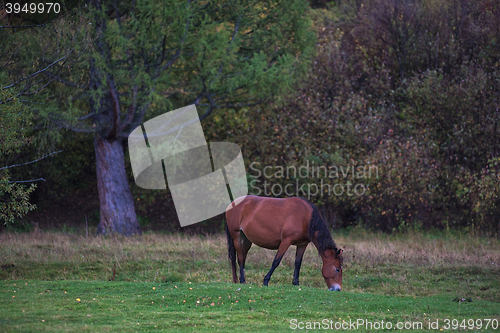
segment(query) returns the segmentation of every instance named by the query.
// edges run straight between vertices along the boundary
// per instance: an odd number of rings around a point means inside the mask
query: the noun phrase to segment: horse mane
[[[313,210],[309,224],[308,231],[308,235],[310,239],[314,244],[317,248],[319,253],[323,254],[325,250],[332,249],[337,253],[337,247],[326,224],[321,216],[317,207],[306,199],[302,198],[304,200],[310,205]],[[314,237],[317,231],[318,232],[317,237]]]

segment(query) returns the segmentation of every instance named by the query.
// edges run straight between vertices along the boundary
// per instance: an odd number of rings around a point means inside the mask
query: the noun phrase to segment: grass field
[[[498,239],[473,237],[461,234],[417,233],[388,235],[359,231],[334,233],[337,244],[344,249],[344,275],[342,292],[329,292],[320,273],[321,261],[311,243],[305,255],[301,272],[300,287],[291,285],[293,270],[294,249],[289,251],[271,279],[268,287],[261,287],[262,281],[274,257],[274,252],[254,247],[250,251],[246,267],[247,285],[231,284],[225,239],[222,235],[206,236],[190,236],[151,234],[130,238],[100,237],[71,234],[35,232],[22,234],[4,233],[0,235],[0,331],[12,332],[47,331],[51,332],[70,331],[120,332],[145,331],[223,331],[281,332],[316,326],[317,332],[344,324],[344,330],[387,331],[387,326],[375,326],[391,324],[394,330],[399,321],[412,331],[433,331],[428,325],[439,320],[435,331],[500,331],[497,327],[500,317],[500,243]],[[360,323],[366,321],[360,326],[345,326],[350,323]]]

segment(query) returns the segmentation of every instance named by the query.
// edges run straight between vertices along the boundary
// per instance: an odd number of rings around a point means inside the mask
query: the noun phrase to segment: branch
[[[202,91],[193,102],[193,103],[190,104],[198,105],[200,101],[201,101],[205,94],[204,91]]]
[[[38,178],[38,179],[27,180],[23,181],[9,181],[10,185],[12,183],[24,183],[33,182],[41,180],[42,181],[46,181],[46,180],[42,178]]]
[[[87,88],[88,84],[86,86],[82,86],[77,84],[73,82],[67,81],[63,79],[62,79],[60,75],[58,76],[55,75],[50,72],[46,72],[42,73],[68,86],[70,86],[76,88],[83,89],[83,90]]]
[[[204,119],[209,116],[212,112],[214,108],[214,107],[210,105],[206,110],[204,114],[201,116],[199,118],[200,121]]]
[[[206,96],[209,102],[209,105],[207,109],[203,115],[199,117],[199,119],[200,121],[209,116],[213,110],[214,108],[214,103],[209,92],[206,86],[204,78],[202,78],[203,88],[204,91],[206,91]]]
[[[44,24],[36,25],[26,25],[10,26],[0,26],[0,28],[21,28],[36,27],[40,27],[45,25],[48,23],[42,23]]]
[[[199,121],[199,118],[192,118],[186,122],[164,131],[161,131],[161,133],[152,133],[147,135],[148,138],[151,138],[162,137],[171,133],[172,133],[176,132],[180,130],[185,126],[195,123]],[[186,110],[183,111],[183,112],[175,114],[173,120],[178,118],[185,114]],[[125,136],[123,132],[122,134],[121,132],[120,137],[126,137],[126,134]],[[139,123],[135,123],[138,125],[143,121],[140,118]],[[146,108],[144,106],[143,110]],[[149,104],[148,102],[147,107]]]
[[[41,27],[46,25],[64,16],[64,15],[57,17],[53,19],[48,22],[43,23],[38,25],[27,25],[9,26],[0,26],[0,28],[22,28]]]
[[[47,70],[54,65],[60,61],[66,59],[67,56],[65,56],[55,61],[49,65],[45,68],[34,73],[28,76],[23,78],[8,86],[1,88],[3,90],[10,88],[21,82],[34,76]],[[73,48],[72,50],[71,49],[69,53],[72,52]]]
[[[190,17],[189,12],[186,19],[185,29],[184,34],[180,42],[180,47],[175,54],[172,59],[165,64],[160,70],[156,78],[158,78],[159,77],[161,72],[170,67],[179,57],[181,53],[187,34],[190,21]],[[188,1],[187,3],[188,11],[191,1]]]
[[[171,66],[179,57],[181,53],[181,51],[179,48],[171,60],[160,69],[159,73],[163,72],[163,71]],[[159,77],[159,74],[158,75]]]
[[[33,92],[29,93],[24,93],[24,92],[26,89],[22,91],[23,92],[17,94],[17,97],[22,95],[25,96],[34,95],[41,91],[42,89],[46,87],[56,79],[51,79],[44,85],[37,90]],[[45,80],[41,80],[34,84],[35,85]],[[32,85],[26,88],[30,88],[34,85]]]
[[[111,101],[113,113],[113,121],[112,126],[107,136],[108,139],[116,137],[117,131],[119,127],[119,119],[120,109],[118,93],[115,86],[113,80],[109,79],[108,78],[107,83],[111,97]]]
[[[28,162],[20,164],[8,166],[0,168],[0,170],[8,169],[11,168],[25,165],[34,163],[46,158],[47,157],[51,155],[56,154],[63,151],[64,150],[59,150],[61,151],[53,152],[42,157],[38,159]]]
[[[248,91],[247,90],[243,90],[241,93],[235,94],[233,93],[244,88],[246,87],[244,86],[240,86],[235,88],[226,90],[225,92],[217,93],[216,95],[220,96],[219,100],[225,99],[226,98],[230,95],[232,98],[244,95],[248,93]]]
[[[149,107],[151,103],[152,102],[145,103],[147,104],[143,106],[143,107],[139,112],[139,116],[137,120],[138,122],[142,122],[143,119],[146,111]]]
[[[45,103],[34,102],[29,100],[18,100],[21,102],[27,103],[31,103],[41,105],[45,105]]]
[[[236,23],[232,38],[231,39],[230,46],[229,44],[228,51],[231,46],[234,40],[239,28],[239,25],[241,18],[242,15],[240,14]]]
[[[79,120],[83,120],[93,117],[97,116],[97,114],[95,113],[92,113],[88,114],[77,119]]]
[[[9,58],[5,61],[4,65],[2,65],[2,70],[4,70],[10,62],[14,55],[15,54],[16,54],[20,46],[16,46],[16,47],[10,54]],[[3,53],[2,56],[3,58]]]
[[[246,103],[230,102],[222,103],[218,105],[214,105],[213,108],[220,109],[222,108],[235,107],[253,106],[261,104],[264,101],[262,100],[258,100],[258,101],[250,103]],[[204,104],[206,103],[201,104],[201,103],[198,105],[205,106],[211,106],[208,104]]]
[[[138,88],[135,84],[132,88],[132,100],[125,117],[118,130],[119,133],[123,131],[129,123],[131,123],[135,114],[137,106],[137,98]]]
[[[49,120],[53,123],[61,128],[67,129],[70,130],[77,132],[88,133],[93,133],[100,129],[100,128],[87,129],[75,127],[62,123],[49,117]],[[44,127],[40,128],[41,129]]]

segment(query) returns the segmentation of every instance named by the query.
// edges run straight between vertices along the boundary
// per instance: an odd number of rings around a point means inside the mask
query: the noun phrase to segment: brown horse
[[[227,224],[226,229],[229,258],[232,266],[233,282],[237,284],[236,261],[236,252],[240,269],[240,283],[245,283],[245,261],[248,252],[253,242],[260,247],[278,250],[271,267],[264,279],[263,284],[267,286],[272,274],[281,261],[283,256],[291,245],[297,245],[293,285],[299,285],[299,273],[303,256],[307,246],[311,242],[315,245],[323,261],[322,273],[329,290],[341,291],[342,277],[343,251],[337,248],[324,221],[315,205],[302,198],[295,197],[287,198],[271,198],[248,195],[237,199],[229,205],[226,211]]]

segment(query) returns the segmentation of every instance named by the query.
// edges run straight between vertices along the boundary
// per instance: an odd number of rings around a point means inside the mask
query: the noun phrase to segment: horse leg
[[[231,265],[232,272],[233,278],[233,283],[237,283],[236,262],[236,258],[237,254],[236,253],[235,242],[232,237],[228,226],[226,224],[226,232],[228,248],[228,257],[230,261]]]
[[[307,245],[307,244],[304,246],[297,246],[296,252],[295,265],[295,269],[293,279],[292,285],[299,285],[299,274],[301,266],[302,259],[306,249]]]
[[[240,269],[240,283],[246,283],[245,270],[245,263],[247,255],[248,252],[252,244],[252,243],[245,235],[241,230],[239,233],[239,241],[236,247],[238,255],[238,262]]]
[[[268,286],[268,283],[274,271],[280,263],[284,254],[285,254],[287,250],[291,244],[290,240],[286,239],[282,240],[272,264],[272,266],[268,273],[266,275],[264,279],[263,284],[264,286]]]

